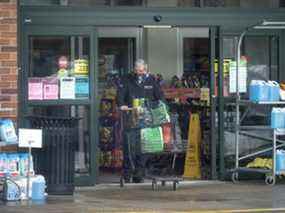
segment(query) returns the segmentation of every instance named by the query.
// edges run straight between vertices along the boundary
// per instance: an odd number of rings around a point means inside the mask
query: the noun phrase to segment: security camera
[[[153,17],[154,21],[156,22],[160,22],[162,20],[162,16],[158,15],[157,15]]]

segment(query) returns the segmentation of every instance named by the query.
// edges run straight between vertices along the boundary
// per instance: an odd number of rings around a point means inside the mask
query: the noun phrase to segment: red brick
[[[1,50],[3,51],[1,52],[17,52],[17,47],[15,46],[2,46]]]
[[[5,74],[9,74],[10,72],[10,68],[0,68],[0,75]],[[0,81],[0,83],[1,83],[1,82]]]
[[[13,88],[17,88],[18,86],[18,82],[10,82],[10,87]]]
[[[9,17],[10,15],[9,11],[0,11],[0,17]]]
[[[10,59],[10,55],[6,53],[1,53],[0,51],[0,60],[5,60]]]
[[[13,38],[11,39],[15,38],[15,40],[17,36],[17,32],[9,32],[5,31],[7,32],[2,32],[0,37],[4,38],[8,38],[10,39]]]
[[[16,4],[1,4],[0,7],[1,9],[6,10],[14,10],[18,7],[17,6]],[[0,1],[1,3],[1,0]]]
[[[6,67],[4,66],[13,67],[13,66],[16,67],[17,66],[17,62],[15,61],[2,61],[2,66]]]
[[[1,112],[0,110],[0,117],[3,118],[10,118],[15,117],[15,112],[13,111],[5,111],[7,112],[3,111]]]
[[[10,41],[9,39],[0,39],[0,45],[8,45]]]
[[[6,95],[0,95],[0,101],[11,101],[11,97]]]
[[[17,24],[17,19],[15,18],[5,18],[2,20],[0,20],[0,24]]]
[[[9,31],[10,30],[10,26],[7,24],[3,24],[1,25],[0,26],[0,31]]]
[[[1,106],[3,108],[17,108],[18,104],[17,102],[10,102],[8,103],[2,103]]]
[[[10,55],[10,59],[13,60],[15,60],[16,62],[17,58],[17,53],[15,53],[17,52],[13,53],[8,54]]]
[[[1,75],[1,80],[4,81],[12,82],[13,81],[17,81],[17,77],[19,76],[11,74],[9,75]]]
[[[9,31],[13,32],[17,32],[18,29],[16,24],[9,24]]]
[[[3,95],[7,95],[5,94],[9,95],[12,95],[17,94],[18,90],[17,92],[17,89],[1,89],[1,94]]]

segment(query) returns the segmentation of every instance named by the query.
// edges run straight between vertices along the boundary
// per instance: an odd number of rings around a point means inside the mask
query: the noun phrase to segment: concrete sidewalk
[[[105,212],[285,212],[285,185],[279,184],[273,187],[264,185],[263,181],[259,183],[245,182],[237,184],[222,182],[206,182],[200,181],[198,182],[184,182],[180,184],[177,191],[172,191],[171,184],[164,187],[160,187],[160,191],[152,191],[151,184],[147,183],[138,185],[128,185],[122,189],[117,185],[99,185],[95,187],[81,188],[77,188],[74,197],[50,196],[45,204],[27,203],[28,202],[0,204],[0,213],[22,213],[26,212],[37,213],[45,213],[49,212],[58,213]]]

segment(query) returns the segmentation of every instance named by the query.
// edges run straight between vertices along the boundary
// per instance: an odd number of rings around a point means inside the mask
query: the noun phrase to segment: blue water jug
[[[284,128],[285,126],[285,110],[282,108],[273,108],[271,114],[271,128]]]
[[[37,179],[33,181],[32,186],[32,200],[44,200],[45,198],[45,193],[46,183],[44,177],[40,176],[38,177],[37,178]]]
[[[277,150],[276,155],[276,172],[277,174],[284,173],[285,173],[285,150]]]
[[[250,96],[250,100],[254,102],[269,101],[269,97],[270,87],[265,81],[257,80],[252,80],[250,84],[249,94]]]
[[[280,99],[280,87],[278,83],[274,81],[270,81],[268,82],[269,88],[269,101],[279,101]]]

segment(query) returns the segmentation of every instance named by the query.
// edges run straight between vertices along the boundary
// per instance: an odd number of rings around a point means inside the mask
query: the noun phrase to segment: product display
[[[25,176],[27,175],[28,167],[28,153],[11,153],[5,154],[7,153],[4,153],[0,154],[0,178],[2,175],[2,177],[6,175],[11,176]],[[34,175],[34,169],[33,162],[33,158],[31,157],[30,171],[30,175]]]
[[[271,128],[285,128],[285,108],[272,108],[271,117]]]
[[[0,141],[3,142],[16,142],[18,138],[17,137],[14,125],[12,121],[13,120],[7,119],[0,119]]]
[[[285,150],[277,150],[276,153],[276,170],[277,174],[283,174],[284,176],[285,172]]]
[[[279,101],[280,99],[280,87],[278,83],[273,81],[268,81],[268,82],[260,80],[252,80],[250,84],[249,98],[250,100],[255,102],[266,101]]]

